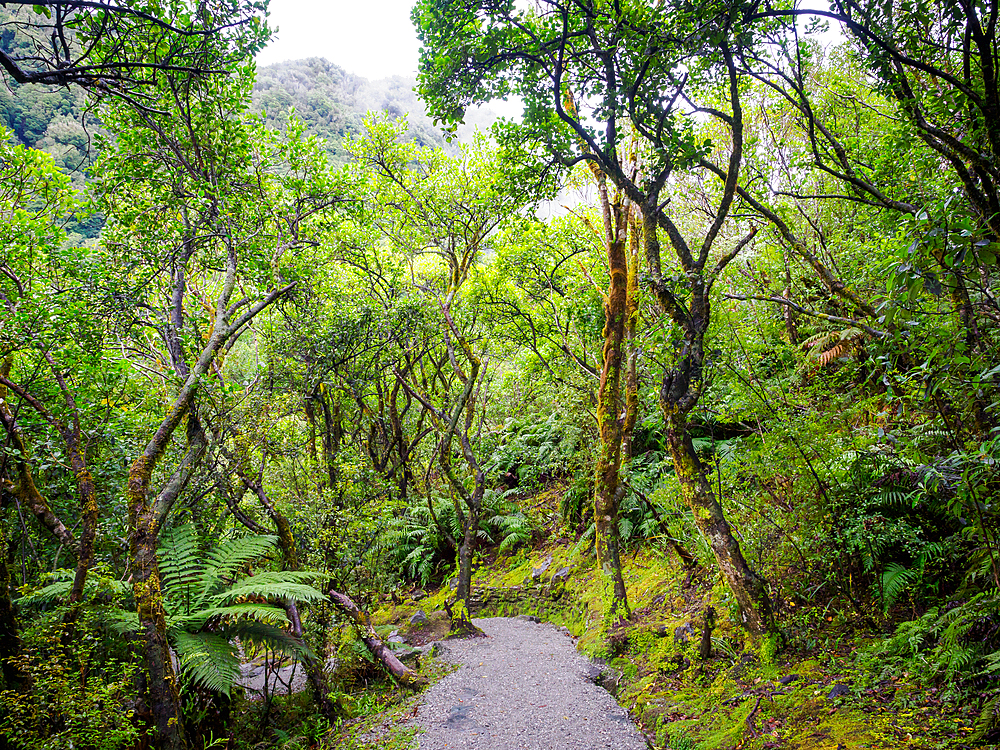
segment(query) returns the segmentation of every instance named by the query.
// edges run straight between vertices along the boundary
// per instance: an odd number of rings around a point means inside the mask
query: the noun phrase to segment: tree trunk
[[[158,529],[154,511],[148,508],[139,508],[132,516],[131,552],[133,563],[133,586],[140,628],[141,645],[144,650],[147,673],[147,702],[157,734],[153,745],[160,750],[186,750],[186,745],[177,677],[174,671],[167,640],[165,615],[157,557]],[[135,476],[130,476],[130,489],[136,480]],[[138,467],[133,467],[132,475]]]
[[[604,301],[605,323],[603,330],[603,365],[598,392],[597,418],[600,440],[600,448],[596,463],[595,514],[595,543],[598,566],[602,579],[604,620],[607,627],[619,624],[630,617],[620,560],[619,506],[624,489],[620,482],[623,431],[621,381],[628,300],[628,267],[625,244],[629,207],[611,203],[604,176],[595,170],[604,220],[605,244],[610,279],[608,293]]]
[[[8,551],[4,519],[0,517],[0,670],[5,688],[12,688],[17,677],[18,671],[10,661],[12,657],[16,656],[20,649],[18,629],[11,598],[11,576],[7,561]]]
[[[70,609],[65,620],[71,632],[79,612],[79,606],[83,598],[86,580],[89,570],[93,563],[97,525],[99,518],[99,511],[94,480],[87,466],[81,443],[81,438],[78,428],[66,441],[70,456],[70,463],[76,477],[78,493],[81,506],[81,524],[82,528],[77,553],[77,564],[73,584],[69,598]]]
[[[742,554],[738,541],[734,535],[714,494],[692,443],[685,416],[665,409],[668,431],[667,436],[675,468],[685,502],[691,510],[699,530],[709,543],[723,577],[736,598],[744,627],[756,638],[774,630],[773,615],[765,581],[749,567]]]
[[[425,680],[402,663],[376,632],[372,626],[368,614],[362,611],[349,597],[336,591],[332,590],[327,593],[337,609],[349,618],[371,654],[394,676],[405,686],[409,688],[414,688],[424,684]]]

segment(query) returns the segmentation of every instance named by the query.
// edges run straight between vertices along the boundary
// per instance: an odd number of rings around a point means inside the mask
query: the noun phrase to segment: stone
[[[451,590],[457,590],[458,585],[458,581],[457,576],[450,578],[448,585]]]
[[[670,632],[666,625],[661,624],[657,625],[654,631],[657,636],[661,637],[665,637]]]
[[[438,641],[433,641],[426,649],[431,657],[439,657],[445,654],[449,653],[450,649],[446,646]]]
[[[533,581],[538,581],[548,569],[552,562],[552,555],[550,554],[537,568],[533,568],[530,577]]]
[[[538,624],[541,622],[540,618],[532,615],[518,615],[517,619]]]
[[[603,668],[596,664],[590,663],[584,670],[583,678],[588,681],[596,684],[599,680],[604,671]]]
[[[393,644],[404,644],[405,640],[401,637],[397,635],[390,635],[386,642]]]
[[[780,685],[785,686],[802,679],[800,675],[796,673],[792,673],[783,677],[778,681]]]
[[[569,579],[571,572],[571,566],[564,566],[554,573],[552,577],[552,582],[565,581]]]
[[[419,658],[421,654],[421,651],[412,648],[404,651],[397,652],[398,659],[405,664],[411,665],[419,669]]]
[[[423,610],[417,610],[409,619],[409,623],[412,625],[425,625],[429,623],[429,621],[426,615]]]
[[[837,683],[833,687],[827,695],[827,699],[831,699],[851,695],[851,689],[846,685],[841,683]]]
[[[419,589],[414,591],[411,595],[411,597],[414,601],[418,601],[426,597],[427,595],[425,591]]]
[[[688,622],[674,630],[674,643],[683,647],[687,645],[690,636],[694,635],[694,626],[692,622]]]

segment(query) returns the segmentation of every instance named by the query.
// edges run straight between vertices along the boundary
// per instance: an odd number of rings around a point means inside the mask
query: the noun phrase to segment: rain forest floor
[[[354,699],[359,706],[378,705],[378,711],[361,710],[318,743],[323,748],[437,749],[442,748],[643,748],[665,750],[868,750],[968,748],[977,709],[920,684],[913,673],[894,674],[866,653],[887,636],[848,614],[789,598],[780,618],[789,643],[776,655],[752,650],[735,624],[727,591],[710,569],[685,570],[671,550],[645,549],[631,552],[623,562],[632,616],[626,626],[608,633],[601,628],[601,597],[592,554],[569,535],[553,532],[543,543],[505,555],[484,555],[473,578],[473,609],[489,637],[447,641],[448,619],[443,605],[455,595],[446,580],[436,589],[402,591],[371,613],[377,629],[404,654],[409,653],[432,685],[416,696],[385,685],[377,698]],[[709,659],[699,658],[705,614],[710,605],[717,612]]]

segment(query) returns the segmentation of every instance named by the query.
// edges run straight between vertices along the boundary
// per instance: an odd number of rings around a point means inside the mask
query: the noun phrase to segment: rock
[[[783,677],[778,681],[780,685],[786,686],[801,679],[800,675],[796,673],[792,673]]]
[[[419,656],[421,655],[421,651],[414,649],[406,649],[408,650],[397,652],[398,658],[405,664],[412,665],[416,668],[419,668]]]
[[[426,615],[423,610],[417,610],[409,619],[409,623],[412,625],[425,625],[429,623],[429,621]]]
[[[393,644],[404,644],[405,640],[401,637],[397,635],[390,635],[387,640],[388,643]]]
[[[570,576],[571,570],[571,566],[564,566],[554,573],[552,577],[552,582],[554,583],[558,581],[566,581]]]
[[[585,668],[583,676],[589,682],[597,684],[604,671],[603,668],[596,664],[591,663]]]
[[[617,692],[619,688],[619,681],[621,677],[621,673],[616,670],[603,671],[596,683],[607,691],[613,696],[617,696]]]
[[[433,657],[439,657],[445,654],[449,653],[450,649],[446,646],[436,640],[427,647],[428,654]]]
[[[540,579],[552,563],[552,555],[550,554],[537,568],[533,568],[530,576],[532,580],[536,581]]]
[[[669,630],[666,625],[661,624],[654,627],[654,632],[657,636],[661,637],[665,637],[669,632]]]
[[[536,624],[541,622],[540,618],[532,615],[518,615],[517,619],[529,622],[536,623]]]
[[[692,622],[689,622],[679,627],[675,628],[674,633],[674,643],[683,647],[687,645],[690,636],[694,635],[694,626]]]
[[[455,576],[450,579],[448,584],[450,589],[455,590],[457,590],[458,584],[457,576]]]
[[[827,695],[827,699],[831,699],[851,695],[851,689],[847,685],[840,683],[836,683]]]
[[[418,601],[426,597],[427,595],[425,591],[419,589],[414,591],[411,595],[411,597],[414,601]]]

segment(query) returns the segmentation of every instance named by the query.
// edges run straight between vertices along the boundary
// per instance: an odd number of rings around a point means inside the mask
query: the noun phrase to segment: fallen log
[[[405,686],[409,688],[417,688],[426,683],[425,679],[409,668],[400,661],[373,628],[368,614],[363,611],[347,596],[331,589],[328,595],[336,608],[350,619],[362,640],[372,655],[383,664],[385,668]]]

